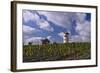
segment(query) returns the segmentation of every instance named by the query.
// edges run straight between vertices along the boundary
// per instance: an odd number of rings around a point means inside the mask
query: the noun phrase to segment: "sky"
[[[52,42],[63,43],[63,38],[64,32],[68,32],[69,34],[69,41],[72,42],[90,42],[91,40],[91,13],[74,12],[69,12],[53,11],[44,11],[34,10],[30,10],[24,9],[22,12],[22,21],[23,37],[23,42],[24,44],[28,44],[29,42],[33,42],[35,44],[39,44],[41,43],[41,39],[45,39],[45,38],[49,39],[52,44]]]

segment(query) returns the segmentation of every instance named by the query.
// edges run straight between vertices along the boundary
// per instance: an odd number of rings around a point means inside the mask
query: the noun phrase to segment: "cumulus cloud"
[[[62,37],[64,36],[64,32],[62,32],[58,33],[59,36]]]
[[[47,39],[49,39],[51,43],[55,42],[53,41],[53,37],[49,35],[48,37],[47,35]]]
[[[53,24],[61,27],[66,28],[66,30],[70,32],[70,40],[70,41],[74,42],[72,41],[77,42],[90,42],[91,38],[91,22],[87,20],[86,19],[86,15],[87,17],[86,13],[74,12],[60,12],[44,11],[37,11],[33,12],[29,10],[24,10],[23,14],[23,18],[25,22],[26,23],[30,21],[32,21],[36,23],[37,24],[33,24],[36,25],[41,29],[45,30],[49,32],[55,32],[55,31],[54,26],[49,23],[49,21],[53,23]],[[24,26],[23,24],[23,31],[27,33],[34,31],[36,31],[36,28],[33,28],[29,26]],[[56,32],[57,33],[54,33],[58,35],[56,36],[63,37],[64,33],[63,35],[63,31],[59,32],[61,33]],[[71,32],[71,29],[75,29],[75,33],[76,33],[78,34],[71,35],[73,32]],[[52,36],[46,36],[50,39],[54,38],[52,37],[54,36],[50,37]],[[75,26],[72,28],[72,27],[74,24]],[[44,18],[45,16],[47,18]],[[43,15],[44,17],[42,17]]]
[[[48,31],[53,31],[54,30],[53,27],[50,26],[49,22],[43,19],[40,19],[37,23],[38,26],[42,29]]]
[[[90,42],[91,38],[91,26],[90,21],[86,20],[86,13],[74,13],[73,17],[74,16],[77,16],[73,19],[76,21],[75,25],[76,23],[76,27],[74,27],[76,32],[77,32],[77,35],[71,35],[71,32],[70,35],[70,41],[75,42]],[[61,37],[63,37],[64,33],[62,32],[61,32],[57,34]],[[68,16],[67,19],[69,17],[70,18],[72,17]],[[71,24],[71,19],[70,22]]]
[[[91,31],[90,33],[91,29],[90,21],[88,21],[84,18],[86,18],[86,14],[84,13],[76,13],[77,17],[76,24],[76,28],[75,29],[78,34],[79,35],[73,36],[72,35],[71,40],[74,41],[88,42],[90,42],[91,38]]]
[[[32,21],[36,21],[40,19],[39,16],[35,13],[33,13],[27,10],[23,10],[23,18],[25,22],[27,22],[31,20]]]
[[[37,45],[37,44],[41,45],[42,44],[41,40],[44,39],[45,39],[45,37],[32,37],[26,36],[26,38],[24,40],[24,45],[28,45],[29,42],[32,42],[32,44]],[[49,39],[51,43],[53,43],[52,36],[47,36],[46,38]]]
[[[71,39],[68,41],[73,42],[82,42],[82,40],[81,36],[77,35],[71,36]]]
[[[40,44],[41,45],[42,44],[41,39],[43,39],[43,37],[33,37],[29,38],[25,40],[24,41],[24,45],[28,45],[29,42],[33,42],[31,43],[35,45],[37,44],[39,45]]]
[[[64,12],[63,13],[61,12],[54,12],[44,11],[46,12],[42,11],[38,11],[38,13],[43,15],[47,16],[47,18],[48,20],[53,22],[55,25],[60,26],[64,28],[65,28],[69,29],[71,26],[72,22],[76,16],[75,13],[67,12],[68,13]]]
[[[77,18],[77,22],[83,23],[85,21],[86,15],[85,13],[76,13]]]
[[[47,39],[51,39],[52,36],[47,36]]]
[[[36,22],[35,26],[36,25],[40,26],[38,27],[40,28],[47,31],[53,31],[53,27],[49,24],[49,22],[42,17],[43,18],[39,17],[42,16],[36,13],[37,12],[33,12],[26,10],[24,10],[23,13],[23,18],[26,23],[30,21]]]
[[[23,27],[23,32],[29,34],[36,30],[36,29],[26,25],[21,26]]]

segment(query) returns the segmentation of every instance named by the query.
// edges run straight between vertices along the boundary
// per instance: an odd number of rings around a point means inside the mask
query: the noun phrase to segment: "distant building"
[[[46,38],[41,40],[42,42],[42,44],[49,44],[50,42],[50,40]]]
[[[69,33],[68,32],[64,32],[63,41],[63,43],[68,43],[69,41]]]

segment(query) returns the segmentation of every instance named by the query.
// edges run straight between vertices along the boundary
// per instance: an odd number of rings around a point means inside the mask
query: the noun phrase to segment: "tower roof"
[[[70,34],[68,32],[64,32],[66,34]]]

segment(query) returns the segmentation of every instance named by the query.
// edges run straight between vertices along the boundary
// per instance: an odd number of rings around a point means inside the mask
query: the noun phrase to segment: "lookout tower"
[[[69,41],[69,33],[68,32],[64,32],[63,41],[63,43],[68,43]]]

